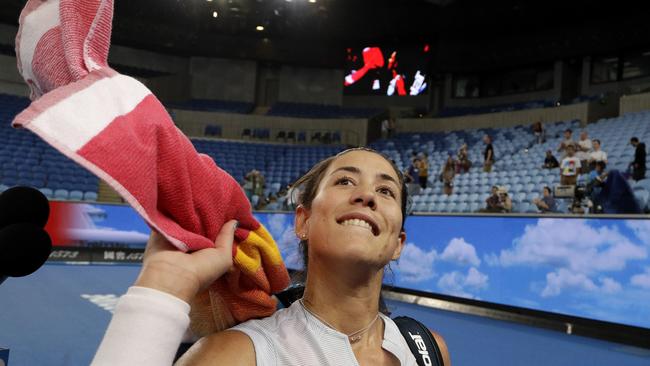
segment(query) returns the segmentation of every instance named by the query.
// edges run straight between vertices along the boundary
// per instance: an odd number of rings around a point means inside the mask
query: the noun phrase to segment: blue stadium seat
[[[73,190],[69,192],[68,198],[71,200],[79,201],[83,200],[84,196],[84,193],[81,191],[77,190]]]
[[[83,193],[83,200],[86,201],[93,202],[97,201],[98,197],[98,194],[95,192],[89,191]]]
[[[69,191],[65,189],[56,189],[54,192],[54,199],[63,200],[67,200],[69,196]]]

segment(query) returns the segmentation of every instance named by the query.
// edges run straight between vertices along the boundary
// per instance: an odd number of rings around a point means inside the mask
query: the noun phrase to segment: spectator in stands
[[[595,208],[596,207],[601,204],[598,201],[598,197],[607,178],[608,174],[606,170],[606,163],[603,161],[596,161],[594,165],[594,170],[591,171],[588,177],[586,187],[586,191],[590,198]]]
[[[592,171],[595,167],[596,162],[602,162],[607,163],[607,154],[601,148],[601,143],[599,139],[593,139],[592,141],[593,151],[589,155],[588,161],[589,167],[589,171]]]
[[[504,213],[508,213],[512,212],[512,201],[508,193],[506,188],[502,186],[501,188],[500,186],[497,192],[499,196],[499,202],[498,206],[502,208],[500,212]]]
[[[381,125],[381,134],[382,138],[388,138],[389,136],[389,118],[385,118],[387,119],[382,120]]]
[[[582,168],[581,173],[586,174],[588,171],[588,162],[590,154],[592,151],[592,141],[588,137],[587,131],[581,131],[580,135],[580,139],[576,144],[577,149],[576,158],[580,159]]]
[[[540,120],[536,122],[532,125],[531,129],[535,137],[535,140],[537,144],[541,144],[545,142],[546,138],[545,137],[545,130]]]
[[[558,167],[559,163],[557,159],[553,155],[551,150],[547,150],[546,152],[546,156],[542,168],[545,169],[553,169]]]
[[[244,176],[244,183],[242,187],[249,201],[252,201],[252,196],[254,195],[253,190],[253,185],[252,181],[248,178],[249,173]]]
[[[646,150],[645,143],[640,142],[637,137],[631,137],[630,144],[635,148],[635,152],[634,161],[630,163],[630,167],[632,171],[632,177],[636,182],[645,178],[646,168]]]
[[[560,166],[561,178],[561,185],[576,185],[578,177],[580,173],[581,163],[579,159],[575,155],[575,149],[576,149],[574,145],[568,145],[566,149],[567,156],[562,161]]]
[[[468,148],[467,144],[463,144],[460,148],[457,155],[456,170],[457,173],[464,173],[469,171],[471,167],[471,162],[469,159]]]
[[[557,151],[562,153],[561,158],[562,156],[562,159],[567,156],[566,151],[568,146],[574,146],[575,144],[572,137],[572,130],[567,128],[564,132],[564,138],[562,142],[560,144]]]
[[[542,194],[542,198],[537,198],[533,199],[533,202],[542,213],[555,212],[557,209],[556,203],[551,190],[549,186],[544,186]]]
[[[443,192],[448,196],[452,194],[453,190],[453,182],[455,175],[455,166],[453,158],[451,155],[449,155],[441,173],[441,177],[443,184]]]
[[[420,186],[423,190],[427,187],[428,173],[429,166],[427,156],[423,153],[419,153],[416,162],[416,167],[418,170],[418,177]]]
[[[396,121],[395,117],[390,117],[388,120],[388,131],[387,129],[388,134],[388,138],[390,138],[394,137],[396,130]]]
[[[491,172],[495,159],[494,156],[494,151],[492,143],[492,138],[488,135],[484,135],[483,140],[486,145],[484,152],[484,156],[483,169],[484,172]]]
[[[260,201],[264,201],[264,195],[265,179],[261,172],[255,169],[253,169],[245,176],[245,180],[249,181],[251,185],[252,194],[260,197]]]
[[[419,165],[417,156],[411,159],[411,163],[404,173],[405,181],[409,195],[415,195],[419,194],[420,189],[419,180],[419,170],[417,166]]]
[[[492,186],[491,190],[491,194],[486,200],[486,206],[485,208],[480,210],[480,212],[492,213],[501,212],[502,207],[501,209],[499,197],[498,191],[499,193],[499,187],[497,186]]]

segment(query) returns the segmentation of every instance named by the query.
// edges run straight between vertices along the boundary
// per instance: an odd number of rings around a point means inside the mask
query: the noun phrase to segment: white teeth
[[[357,219],[349,219],[344,221],[340,224],[345,225],[349,225],[363,227],[368,229],[372,231],[372,229],[371,225],[367,222],[363,220]]]

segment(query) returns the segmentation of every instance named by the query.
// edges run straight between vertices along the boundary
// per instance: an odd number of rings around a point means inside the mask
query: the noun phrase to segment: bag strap
[[[404,316],[400,316],[393,319],[407,343],[419,366],[444,366],[442,355],[439,346],[428,328],[423,324],[412,318]]]

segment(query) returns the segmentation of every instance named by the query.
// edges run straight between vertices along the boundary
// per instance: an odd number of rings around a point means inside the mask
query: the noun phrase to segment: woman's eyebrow
[[[362,171],[358,168],[353,166],[345,166],[337,168],[329,175],[332,175],[339,171],[346,171],[351,173],[360,174],[361,172]],[[387,181],[394,183],[395,185],[399,187],[399,185],[397,181],[391,175],[384,173],[378,173],[377,176],[380,180]]]

